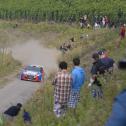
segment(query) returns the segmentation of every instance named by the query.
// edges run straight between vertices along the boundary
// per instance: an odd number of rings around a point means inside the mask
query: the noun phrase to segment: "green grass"
[[[3,54],[0,54],[0,61],[5,60],[2,62],[0,62],[0,77],[2,77],[8,74],[9,74],[16,68],[20,65],[20,62],[17,61],[13,59],[11,55],[10,54],[6,54],[3,56]],[[5,58],[3,60],[2,56],[3,57]]]
[[[18,61],[14,59],[13,58],[11,54],[4,54],[4,57],[2,52],[1,54],[0,52],[0,87],[4,86],[6,82],[7,80],[8,82],[8,78],[6,78],[13,74],[17,72],[16,70],[21,66],[21,63]]]
[[[119,92],[126,86],[125,84],[126,80],[125,77],[126,73],[125,71],[115,70],[111,78],[107,80],[107,85],[103,84],[104,94],[104,98],[103,100],[95,101],[91,96],[89,88],[87,86],[88,80],[85,84],[81,91],[81,101],[78,106],[77,111],[77,115],[72,115],[74,114],[69,111],[67,112],[66,117],[59,119],[56,118],[53,113],[53,88],[51,85],[51,79],[53,78],[50,78],[43,89],[38,90],[34,96],[27,104],[25,107],[31,114],[32,116],[33,126],[76,126],[80,123],[80,126],[103,126],[107,118],[110,113],[112,107],[113,99],[118,92]],[[71,28],[67,26],[66,25],[67,29],[62,28],[59,24],[59,28],[62,30],[57,32],[60,33],[54,41],[52,41],[51,45],[54,46],[59,47],[60,44],[64,41],[69,39],[68,35],[69,36],[75,36],[76,42],[76,48],[64,55],[61,59],[62,59],[66,60],[69,64],[69,70],[72,66],[72,62],[71,61],[74,56],[80,56],[81,58],[81,65],[84,66],[87,71],[87,75],[89,76],[89,67],[91,64],[91,54],[98,49],[103,47],[107,48],[110,52],[110,56],[114,58],[117,62],[120,58],[125,56],[125,40],[123,41],[120,49],[116,49],[115,46],[115,42],[118,38],[118,33],[113,31],[107,30],[94,31],[90,30],[86,31],[82,31],[76,28]],[[10,124],[8,125],[13,126],[24,126],[22,118],[22,113],[20,113],[20,114],[16,120]],[[48,25],[46,26],[42,26],[42,32],[40,29],[39,33],[44,32],[43,27],[47,28],[48,26],[49,30],[57,31],[58,26],[53,28],[53,26]],[[80,40],[80,36],[82,33],[85,34],[89,34],[89,38],[87,42],[87,40]],[[33,29],[39,26],[35,25],[37,26],[32,26]],[[28,28],[24,29],[28,31]]]
[[[13,58],[10,51],[8,50],[8,46],[9,47],[14,44],[14,38],[12,36],[10,31],[8,30],[11,30],[12,26],[12,24],[8,22],[9,23],[5,22],[4,24],[3,20],[1,23],[0,21],[0,87],[3,86],[8,79],[6,76],[9,76],[13,74],[11,73],[14,73],[16,69],[20,67],[21,65],[21,63]]]
[[[103,126],[111,111],[112,107],[113,99],[121,90],[125,88],[126,84],[126,71],[123,71],[116,69],[111,77],[107,79],[106,83],[102,78],[101,81],[103,84],[104,95],[104,99],[97,101],[94,100],[91,96],[90,90],[87,86],[89,80],[87,80],[84,87],[82,88],[81,93],[81,101],[78,105],[77,110],[77,115],[75,115],[69,110],[64,118],[57,119],[54,115],[53,110],[53,86],[51,86],[51,80],[52,80],[54,76],[53,72],[49,79],[46,83],[44,87],[44,88],[37,90],[32,99],[30,99],[24,107],[27,110],[31,113],[33,124],[33,126],[76,126],[80,123],[80,126]],[[30,24],[26,23],[28,24],[22,24],[16,29],[20,30],[25,33],[29,32],[30,33],[37,37],[42,37],[39,35],[47,35],[47,40],[49,41],[44,45],[58,48],[63,42],[68,41],[69,41],[69,38],[74,36],[76,41],[75,42],[75,48],[68,52],[59,59],[60,60],[64,60],[68,62],[69,66],[69,70],[71,70],[72,66],[72,61],[73,57],[78,56],[80,56],[81,60],[81,66],[84,66],[87,72],[87,79],[89,79],[89,71],[91,64],[91,57],[92,53],[101,48],[107,48],[110,52],[110,56],[114,58],[116,62],[122,57],[126,57],[125,50],[125,40],[122,41],[121,46],[119,49],[115,48],[116,42],[118,38],[118,34],[117,31],[107,30],[109,29],[103,29],[95,31],[91,30],[85,30],[83,31],[75,26],[76,27],[71,27],[67,25],[55,24],[39,23],[41,24]],[[25,126],[22,119],[22,111],[16,120],[8,125],[9,126]],[[89,38],[81,40],[80,37],[82,34],[85,35],[89,34]],[[49,34],[57,36],[50,40],[48,37]]]

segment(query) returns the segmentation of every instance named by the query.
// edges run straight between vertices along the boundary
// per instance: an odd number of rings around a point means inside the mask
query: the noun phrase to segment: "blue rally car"
[[[44,80],[44,70],[42,66],[34,65],[29,65],[27,66],[23,69],[22,70],[20,75],[20,79],[23,80],[27,80],[31,81],[40,82]]]

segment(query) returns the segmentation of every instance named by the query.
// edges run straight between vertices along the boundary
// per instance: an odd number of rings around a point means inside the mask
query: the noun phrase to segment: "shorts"
[[[77,104],[80,100],[80,90],[72,90],[70,94],[70,98],[68,103],[68,107],[72,108],[76,108]]]

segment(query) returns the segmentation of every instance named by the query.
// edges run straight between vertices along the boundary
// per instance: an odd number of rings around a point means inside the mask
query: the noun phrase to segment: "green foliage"
[[[6,76],[7,75],[8,75],[18,68],[21,64],[17,60],[13,59],[12,55],[11,53],[13,52],[9,51],[8,47],[12,44],[10,41],[11,40],[8,34],[8,31],[5,30],[1,30],[2,27],[4,29],[8,28],[12,28],[10,27],[11,25],[5,23],[3,26],[0,22],[0,78],[2,78]],[[1,79],[0,82],[0,86],[3,85],[4,79]]]
[[[72,17],[72,22],[73,21],[78,21],[80,16],[82,16],[87,13],[90,19],[91,20],[94,15],[108,15],[113,21],[116,19],[118,19],[119,14],[122,21],[126,20],[125,19],[126,13],[125,14],[126,8],[126,1],[114,0],[20,0],[22,1],[16,0],[11,0],[9,1],[5,0],[1,0],[0,3],[0,18],[3,19],[11,20],[14,19],[24,19],[30,21],[36,22],[45,21],[51,21],[62,22],[69,21],[71,20],[70,17]]]
[[[81,101],[77,108],[77,114],[75,115],[69,110],[64,118],[57,119],[54,115],[53,110],[53,87],[51,84],[52,78],[48,80],[42,89],[37,90],[35,94],[31,100],[27,104],[24,108],[31,113],[32,118],[33,126],[78,126],[76,125],[85,126],[103,126],[111,111],[112,107],[113,99],[122,89],[126,87],[126,71],[115,70],[112,76],[106,77],[106,81],[104,78],[100,78],[103,85],[104,99],[100,100],[94,100],[91,95],[89,88],[87,87],[88,81],[85,84],[81,91]],[[91,56],[93,52],[100,48],[108,48],[110,56],[114,58],[116,62],[122,57],[126,57],[125,46],[125,40],[121,41],[121,46],[119,49],[115,48],[116,42],[118,39],[118,35],[117,31],[113,31],[108,29],[102,29],[94,31],[90,29],[88,31],[87,29],[83,30],[76,27],[71,27],[67,25],[55,24],[42,23],[34,24],[30,23],[20,24],[17,29],[22,31],[26,34],[27,33],[37,34],[44,35],[49,32],[49,38],[47,35],[47,45],[50,46],[50,45],[58,48],[61,44],[69,39],[74,36],[75,38],[75,48],[63,55],[62,59],[68,62],[70,71],[71,70],[73,57],[80,56],[81,60],[81,65],[84,66],[87,72],[87,80],[89,76],[89,66],[91,66]],[[12,58],[11,54],[4,55],[4,61],[1,65],[0,70],[0,77],[6,73],[11,72],[20,64]],[[7,126],[25,126],[22,117],[22,111],[16,120]],[[12,30],[14,23],[1,23],[0,28],[3,29],[9,28]],[[0,43],[1,45],[4,40],[8,46],[9,42],[8,39],[11,39],[7,37],[5,38],[7,39],[1,38],[7,36],[6,31],[2,34],[1,32]],[[58,33],[57,37],[49,43],[48,41],[51,36],[52,31],[53,33]],[[81,35],[86,36],[88,33],[88,38],[79,39]],[[3,61],[2,53],[0,53],[0,62]],[[52,77],[54,78],[54,73],[52,73]]]
[[[0,53],[0,77],[4,77],[4,76],[8,75],[20,66],[21,64],[17,61],[12,58],[11,54],[4,54],[3,56],[3,53]]]

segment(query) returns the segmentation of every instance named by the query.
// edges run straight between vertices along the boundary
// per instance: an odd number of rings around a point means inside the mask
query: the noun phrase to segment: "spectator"
[[[104,49],[101,50],[97,52],[99,53],[94,53],[92,57],[94,60],[91,70],[92,77],[91,77],[90,81],[89,86],[91,86],[91,88],[92,94],[94,98],[102,98],[103,96],[102,86],[99,80],[98,81],[98,77],[102,77],[98,75],[107,75],[112,73],[113,71],[114,64],[114,60],[112,58],[108,57],[108,51]]]
[[[105,27],[105,17],[103,17],[102,20],[102,26]]]
[[[4,113],[4,117],[8,120],[13,120],[15,116],[16,117],[18,115],[21,109],[22,105],[23,104],[19,103],[15,106],[12,106],[7,109]]]
[[[80,18],[80,23],[79,21],[81,29],[84,28],[88,27],[87,26],[87,15],[84,15],[84,16]]]
[[[81,30],[84,26],[84,18],[82,16],[80,19],[80,24]]]
[[[105,49],[100,49],[102,50],[98,51],[98,53],[100,57],[102,63],[106,65],[106,72],[112,73],[115,61],[111,58],[108,56],[108,51]]]
[[[63,43],[60,47],[60,51],[64,52],[63,53],[63,54],[67,51],[68,51],[66,44],[67,43]]]
[[[120,36],[121,40],[125,38],[125,25],[123,23],[120,28]]]
[[[69,41],[62,44],[59,49],[61,49],[59,50],[63,52],[63,54],[68,51],[72,49],[74,45],[75,39],[74,41],[74,37],[72,37]]]
[[[57,73],[53,82],[54,88],[54,112],[56,116],[56,117],[60,117],[64,115],[65,115],[66,109],[70,94],[71,86],[72,79],[70,74],[67,71],[67,63],[63,61],[59,63],[59,69],[60,69],[58,73]]]
[[[108,28],[109,24],[109,19],[106,15],[105,17],[105,27]]]
[[[120,28],[119,35],[120,37],[118,41],[117,40],[117,44],[116,47],[119,48],[120,47],[121,39],[122,41],[125,37],[125,24],[122,24]]]
[[[87,22],[88,18],[87,20],[87,15],[84,15],[83,18],[84,20],[83,21],[84,27],[87,27]]]
[[[105,125],[106,126],[126,126],[126,100],[125,102],[126,96],[126,90],[124,90],[115,98],[112,110],[112,112]],[[124,60],[120,61],[119,62],[119,68],[122,69],[126,69],[126,61]]]
[[[26,125],[30,125],[32,123],[30,113],[25,110],[24,110],[23,114],[23,118],[24,122]]]
[[[88,86],[91,87],[92,97],[93,95],[93,97],[98,99],[103,97],[102,85],[101,84],[99,80],[98,79],[98,75],[100,74],[104,74],[105,73],[104,68],[105,70],[105,66],[101,61],[99,57],[99,54],[98,53],[94,53],[92,56],[92,57],[94,60],[91,70],[91,75],[90,82]]]
[[[99,22],[95,22],[94,27],[95,31],[97,29],[100,29],[100,25]]]
[[[85,71],[82,67],[78,66],[80,65],[80,59],[78,58],[74,58],[73,61],[74,67],[72,71],[72,86],[69,102],[68,103],[68,107],[73,109],[75,113],[77,112],[75,112],[77,105],[78,101],[80,101],[80,90],[81,88],[84,83],[85,79]]]

